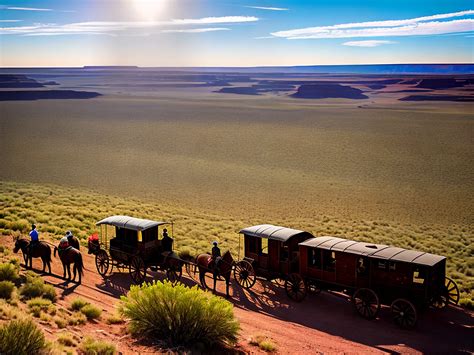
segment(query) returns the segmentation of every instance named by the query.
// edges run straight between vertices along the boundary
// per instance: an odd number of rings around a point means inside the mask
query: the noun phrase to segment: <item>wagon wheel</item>
[[[98,273],[103,277],[106,275],[109,269],[110,263],[109,257],[106,251],[102,249],[100,249],[97,253],[95,257],[95,262]]]
[[[293,274],[295,273],[289,275],[285,282],[285,288],[286,292],[289,297],[290,298],[295,301],[300,302],[305,298],[306,294],[306,287],[304,281],[300,275],[298,274]]]
[[[234,277],[238,284],[247,289],[249,289],[255,284],[256,280],[256,276],[253,267],[249,262],[245,260],[241,260],[235,265],[234,272]]]
[[[142,258],[138,256],[134,256],[131,260],[131,261],[129,265],[129,272],[132,279],[135,284],[140,284],[145,280],[146,274],[146,266]]]
[[[396,299],[391,305],[391,310],[393,318],[396,324],[402,328],[409,329],[413,328],[416,324],[417,320],[417,312],[415,306],[409,301],[405,299]]]
[[[448,304],[452,304],[457,305],[459,301],[459,290],[455,282],[451,279],[447,277],[445,279],[445,285],[442,290],[439,294],[434,296],[431,301],[431,306],[438,309],[444,309]]]
[[[447,277],[445,279],[445,284],[447,291],[448,303],[451,304],[457,305],[459,301],[460,295],[460,293],[457,284],[451,279]]]
[[[174,265],[173,264],[169,265],[166,271],[166,276],[169,281],[173,284],[174,284],[180,281],[182,274],[182,267],[181,263],[178,263]]]
[[[354,294],[352,298],[353,303],[356,310],[361,316],[367,319],[374,319],[377,315],[380,309],[380,305],[379,298],[373,290],[366,288],[359,288]]]
[[[277,285],[280,286],[284,286],[285,284],[285,278],[279,277],[274,279],[273,278],[272,282]]]

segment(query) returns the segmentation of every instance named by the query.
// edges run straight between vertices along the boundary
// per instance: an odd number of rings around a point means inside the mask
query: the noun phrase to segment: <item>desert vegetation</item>
[[[4,354],[21,355],[38,354],[42,350],[46,348],[46,341],[43,333],[31,319],[25,318],[23,319],[13,320],[5,324],[0,327],[0,353]]]
[[[386,244],[443,255],[447,257],[447,274],[454,279],[460,288],[462,304],[471,305],[474,297],[473,285],[474,267],[474,234],[468,224],[450,224],[393,222],[381,219],[355,219],[317,215],[311,218],[290,218],[275,217],[240,219],[224,214],[218,214],[196,209],[178,207],[168,204],[163,205],[141,200],[100,194],[88,190],[68,188],[52,185],[25,184],[8,182],[0,182],[1,200],[0,232],[3,238],[8,238],[12,235],[27,234],[30,223],[37,222],[42,237],[57,240],[69,229],[85,243],[87,236],[98,231],[95,222],[109,215],[122,214],[158,220],[175,220],[174,230],[175,246],[183,256],[208,251],[212,240],[219,240],[223,250],[229,249],[236,255],[238,254],[239,238],[237,232],[243,227],[264,222],[292,227],[309,231],[316,235],[334,235],[356,240]],[[19,291],[33,294],[30,297],[40,297],[49,285],[40,285],[42,281],[34,281]],[[7,278],[15,277],[15,265],[10,263],[6,266],[0,265],[0,281],[4,271]]]
[[[239,322],[234,318],[232,304],[220,297],[215,296],[203,291],[197,287],[189,288],[183,285],[174,286],[169,282],[165,281],[139,286],[132,286],[127,295],[121,297],[120,312],[130,320],[129,327],[132,334],[139,336],[151,336],[171,346],[184,345],[200,346],[225,345],[231,345],[236,342],[239,329]]]

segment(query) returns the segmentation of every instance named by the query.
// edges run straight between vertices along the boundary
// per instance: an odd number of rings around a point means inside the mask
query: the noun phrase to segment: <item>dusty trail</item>
[[[401,330],[391,322],[389,309],[382,308],[379,318],[373,321],[366,321],[355,314],[349,301],[342,296],[325,293],[317,295],[310,295],[301,303],[294,303],[287,298],[282,287],[269,282],[257,282],[252,291],[243,290],[233,282],[230,301],[234,303],[235,313],[239,320],[242,328],[238,345],[238,350],[251,353],[261,353],[259,349],[248,344],[250,337],[257,335],[267,335],[277,346],[279,353],[312,353],[447,353],[474,353],[474,324],[473,313],[456,307],[451,307],[443,311],[430,310],[421,314],[417,328],[413,331]],[[82,285],[77,286],[73,283],[65,283],[62,277],[62,267],[58,257],[53,260],[52,267],[54,275],[44,275],[45,280],[58,288],[59,305],[67,307],[71,299],[79,296],[88,299],[105,310],[104,318],[115,311],[115,306],[120,296],[128,290],[131,280],[127,272],[113,274],[105,280],[98,274],[95,268],[94,257],[82,249],[85,267]],[[153,352],[153,350],[137,343],[123,332],[123,326],[117,325],[111,326],[102,323],[89,323],[82,327],[74,328],[73,331],[115,341],[122,353]],[[197,283],[183,271],[183,282],[189,286]],[[165,276],[159,273],[149,273],[149,280],[154,276],[159,280]],[[36,270],[40,270],[41,264],[40,260],[35,260],[33,265]],[[224,292],[223,282],[219,282],[218,292]]]

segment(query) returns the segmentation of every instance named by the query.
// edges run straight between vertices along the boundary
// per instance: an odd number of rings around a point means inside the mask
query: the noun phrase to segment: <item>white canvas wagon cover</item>
[[[307,234],[309,239],[313,237],[311,233],[295,229],[267,224],[263,224],[249,227],[242,229],[239,233],[250,236],[255,237],[274,240],[285,242],[291,238],[296,235],[303,234]]]
[[[100,225],[105,224],[136,231],[141,231],[161,225],[165,224],[169,224],[169,222],[158,221],[154,221],[146,219],[143,219],[126,216],[120,215],[112,216],[103,219],[95,224]]]
[[[321,237],[313,238],[298,244],[300,245],[315,248],[324,249],[366,256],[372,258],[385,260],[411,263],[420,265],[433,266],[441,261],[446,259],[445,257],[428,253],[380,244],[376,244],[363,242],[358,242],[341,238],[329,236],[323,236]]]

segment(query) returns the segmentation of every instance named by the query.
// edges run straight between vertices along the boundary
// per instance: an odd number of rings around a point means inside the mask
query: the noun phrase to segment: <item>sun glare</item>
[[[166,6],[167,0],[131,0],[134,8],[137,14],[144,20],[152,21],[150,20],[156,20],[158,16],[162,14]]]

